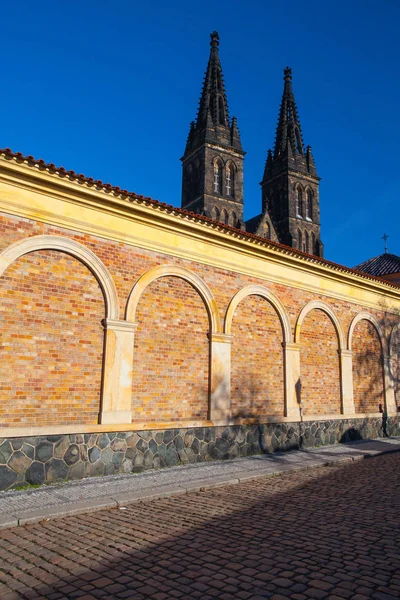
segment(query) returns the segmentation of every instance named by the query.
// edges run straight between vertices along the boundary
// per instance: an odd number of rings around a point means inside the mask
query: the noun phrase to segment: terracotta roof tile
[[[345,272],[360,275],[365,279],[377,280],[398,289],[400,286],[380,278],[359,269],[362,265],[354,268],[350,268],[301,251],[267,239],[259,235],[241,230],[214,220],[208,217],[182,209],[173,206],[126,190],[122,190],[117,186],[113,186],[109,183],[104,183],[100,180],[95,180],[82,174],[77,174],[72,170],[67,171],[64,167],[57,167],[52,163],[47,163],[42,159],[36,159],[31,155],[25,156],[20,152],[14,153],[10,148],[5,149],[0,149],[0,154],[10,160],[14,159],[18,162],[27,162],[30,167],[39,166],[40,169],[47,170],[53,174],[57,174],[61,177],[67,176],[71,179],[84,183],[90,187],[94,186],[108,193],[113,192],[114,194],[130,201],[144,202],[155,207],[172,212],[178,216],[184,216],[199,221],[211,224],[227,232],[231,232],[242,238],[261,243],[266,246],[271,246],[281,250],[288,254],[304,257],[309,262],[322,264],[330,267],[337,271]]]
[[[396,273],[400,273],[400,257],[389,253],[385,253],[375,257],[374,257],[354,267],[357,270],[377,277],[381,277],[387,275]]]

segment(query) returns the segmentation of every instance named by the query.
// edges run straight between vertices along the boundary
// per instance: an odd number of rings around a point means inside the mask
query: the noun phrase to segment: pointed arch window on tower
[[[222,166],[221,161],[217,159],[214,163],[214,193],[218,194],[222,194]]]
[[[233,198],[234,196],[234,170],[232,164],[228,164],[226,168],[226,195]]]
[[[307,219],[312,220],[313,218],[313,207],[312,194],[311,190],[308,190],[307,192],[306,207],[306,215]]]
[[[298,244],[298,249],[301,250],[302,250],[302,234],[300,230],[298,228],[297,232]]]
[[[315,235],[313,231],[311,234],[311,254],[315,254],[316,250],[315,237]]]
[[[300,185],[297,189],[297,198],[296,196],[297,204],[297,217],[299,217],[303,218],[304,215],[303,210],[304,210],[303,203],[303,191]]]
[[[225,210],[227,209],[222,209],[221,212],[220,217],[220,221],[223,223],[227,225],[229,224],[229,216],[227,211]]]
[[[220,217],[220,213],[217,207],[214,206],[211,211],[211,218],[215,221],[219,221]]]
[[[305,231],[304,238],[304,244],[303,251],[307,253],[309,253],[309,235],[307,231]]]

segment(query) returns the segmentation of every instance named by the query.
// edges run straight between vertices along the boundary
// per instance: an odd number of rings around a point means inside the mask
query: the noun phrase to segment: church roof
[[[378,256],[372,258],[354,267],[357,270],[374,276],[379,277],[396,273],[400,273],[400,257],[389,253],[385,253]]]

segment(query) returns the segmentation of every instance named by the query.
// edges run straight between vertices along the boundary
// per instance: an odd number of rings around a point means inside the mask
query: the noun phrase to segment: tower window
[[[226,195],[230,197],[234,197],[234,173],[233,168],[231,164],[228,164],[226,168]]]
[[[298,249],[300,250],[304,249],[302,247],[302,234],[300,230],[297,230],[298,244]]]
[[[303,250],[304,252],[309,253],[309,235],[307,231],[306,231],[304,235],[304,246]]]
[[[222,194],[222,166],[218,160],[217,159],[214,163],[214,193],[218,194]]]
[[[231,227],[236,227],[238,219],[236,213],[233,211],[232,211],[229,216],[229,225],[233,226]]]
[[[308,190],[307,192],[306,217],[311,220],[313,219],[312,200],[312,194],[311,190]]]
[[[298,187],[297,190],[297,217],[303,217],[303,191],[301,187]]]
[[[211,211],[211,218],[215,221],[219,221],[220,217],[220,213],[217,207],[214,206]]]

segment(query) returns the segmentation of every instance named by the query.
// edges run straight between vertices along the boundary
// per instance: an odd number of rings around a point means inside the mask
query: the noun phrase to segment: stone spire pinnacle
[[[211,48],[210,55],[204,79],[202,92],[200,99],[196,123],[198,127],[205,126],[208,112],[210,112],[213,125],[218,125],[226,127],[230,127],[228,105],[224,83],[222,69],[218,51],[219,43],[219,34],[214,30],[210,35],[211,39],[210,44]]]
[[[205,214],[213,219],[235,227],[243,228],[243,159],[245,153],[242,148],[237,120],[229,117],[228,105],[219,53],[219,34],[214,30],[210,36],[210,53],[203,83],[196,120],[191,125],[182,161],[183,170],[182,187],[182,207],[198,214]]]
[[[304,146],[299,118],[296,104],[292,88],[292,73],[290,67],[284,68],[284,89],[279,114],[275,143],[274,154],[274,159],[285,155],[294,156],[297,154],[304,155]]]
[[[240,136],[236,118],[230,119],[226,92],[224,83],[221,63],[219,55],[219,34],[214,30],[210,35],[210,54],[204,78],[195,124],[191,129],[189,134],[185,151],[185,155],[197,147],[206,140],[210,142],[221,143],[237,150],[242,151]]]

